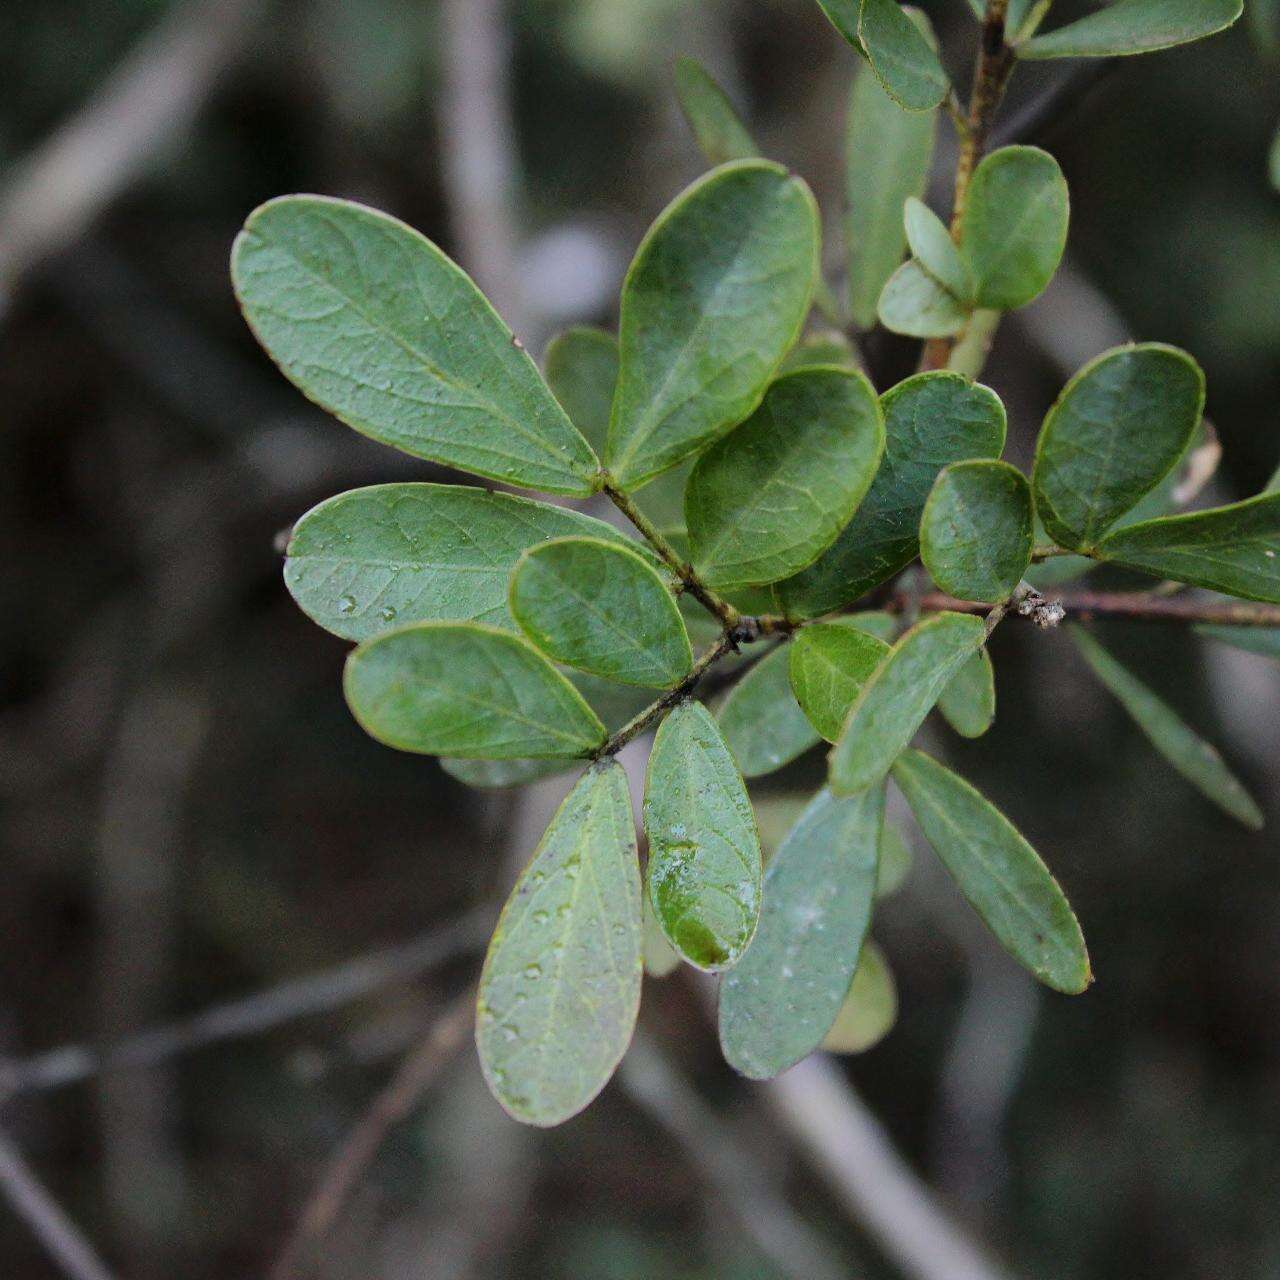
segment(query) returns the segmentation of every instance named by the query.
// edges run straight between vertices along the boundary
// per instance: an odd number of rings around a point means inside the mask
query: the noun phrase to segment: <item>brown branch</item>
[[[1110,620],[1280,628],[1280,606],[1247,602],[1199,601],[1192,599],[1163,597],[1144,592],[1113,593],[1082,590],[1057,594],[1052,598],[1075,620]],[[922,612],[951,611],[985,616],[994,611],[991,605],[961,600],[935,591],[919,598],[918,606]],[[905,595],[897,594],[880,606],[890,612],[902,612],[909,603]],[[1020,616],[1013,609],[1011,616]]]
[[[464,1045],[473,1019],[475,989],[470,989],[447,1007],[427,1036],[404,1058],[390,1081],[332,1153],[295,1227],[269,1273],[268,1280],[293,1280],[302,1275],[376,1156],[390,1131],[413,1111],[423,1094]]]

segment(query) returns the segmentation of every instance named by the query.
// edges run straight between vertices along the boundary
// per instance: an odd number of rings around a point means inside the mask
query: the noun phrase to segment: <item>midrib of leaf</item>
[[[558,572],[553,575],[564,594],[572,598],[606,630],[621,642],[620,648],[641,657],[650,663],[656,663],[655,651],[647,648],[638,643],[631,634],[600,611],[591,599],[583,595]]]
[[[1042,189],[1040,193],[1031,200],[1023,203],[1018,216],[1009,232],[1003,237],[1002,246],[989,261],[993,265],[988,268],[988,277],[1003,269],[1004,263],[1014,255],[1017,240],[1028,221],[1052,194],[1052,185]]]

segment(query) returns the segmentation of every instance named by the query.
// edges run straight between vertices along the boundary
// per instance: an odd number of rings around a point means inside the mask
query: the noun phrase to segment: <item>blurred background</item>
[[[400,215],[464,262],[534,352],[568,322],[611,323],[621,274],[647,222],[704,167],[673,102],[671,64],[680,52],[703,59],[743,109],[765,149],[809,179],[825,209],[832,274],[838,279],[843,115],[855,58],[808,0],[49,0],[0,8],[0,1174],[12,1201],[32,1169],[121,1280],[307,1275],[343,1280],[476,1277],[711,1280],[916,1276],[926,1280],[1202,1280],[1280,1278],[1280,884],[1274,832],[1244,834],[1174,776],[1084,672],[1065,636],[1005,626],[993,644],[1002,714],[980,744],[935,731],[931,743],[1011,814],[1062,880],[1089,938],[1098,984],[1076,1000],[1039,990],[994,947],[922,848],[904,890],[882,904],[874,930],[899,980],[900,1022],[881,1046],[782,1090],[737,1081],[719,1059],[700,988],[683,976],[646,984],[639,1049],[594,1107],[558,1131],[521,1129],[490,1101],[469,1045],[438,1070],[301,1260],[278,1262],[327,1163],[478,967],[488,922],[565,784],[481,792],[361,736],[340,699],[344,645],[302,617],[280,583],[280,534],[315,501],[363,483],[446,474],[362,439],[312,408],[270,367],[237,315],[227,278],[228,247],[248,210],[271,195],[301,190],[353,197]],[[1043,411],[1076,365],[1129,335],[1184,344],[1202,361],[1226,458],[1206,497],[1226,501],[1257,492],[1280,460],[1280,199],[1267,182],[1267,150],[1280,113],[1276,61],[1245,24],[1210,42],[1089,72],[1062,62],[1018,72],[1004,119],[1061,159],[1073,193],[1067,265],[1045,297],[1004,324],[985,377],[1010,406],[1010,457],[1026,461]],[[1280,816],[1280,674],[1275,663],[1166,628],[1113,625],[1103,637],[1225,753],[1276,821]],[[0,1277],[96,1276],[55,1261],[0,1199]],[[928,8],[962,91],[978,29],[964,0],[935,0]],[[757,788],[768,840],[821,773],[812,755]],[[259,992],[256,1002],[127,1046],[107,1072],[95,1048]],[[911,370],[911,346],[873,334],[866,353],[881,388]],[[933,204],[945,208],[953,146],[941,130]],[[990,1268],[969,1270],[949,1231],[979,1242]],[[1074,76],[1049,118],[1034,105]]]

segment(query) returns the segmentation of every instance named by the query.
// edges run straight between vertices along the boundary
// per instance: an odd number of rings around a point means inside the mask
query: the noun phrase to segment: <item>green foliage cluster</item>
[[[1101,562],[1250,600],[1280,602],[1280,492],[1188,516],[1169,513],[1168,483],[1200,431],[1205,379],[1190,355],[1155,343],[1104,353],[1072,378],[1044,419],[1030,477],[1003,459],[1005,411],[996,393],[974,381],[983,332],[1046,288],[1063,254],[1070,212],[1066,184],[1054,158],[1034,147],[1003,147],[974,167],[952,229],[921,202],[939,108],[951,91],[926,22],[892,0],[818,0],[871,71],[857,76],[850,100],[847,191],[848,282],[843,301],[820,277],[820,218],[806,183],[763,157],[722,91],[696,63],[678,65],[677,92],[713,169],[670,202],[640,244],[622,287],[618,336],[579,328],[555,339],[540,370],[468,277],[431,242],[386,214],[318,195],[280,198],[253,212],[235,246],[232,277],[247,320],[273,359],[302,392],[356,430],[410,454],[522,489],[615,503],[640,536],[566,507],[449,483],[387,483],[330,498],[300,519],[288,544],[285,583],[311,619],[350,642],[345,697],[361,726],[390,747],[441,756],[452,773],[478,785],[506,785],[585,766],[504,908],[480,980],[476,1037],[487,1082],[511,1115],[539,1126],[559,1123],[585,1107],[609,1079],[632,1037],[643,979],[684,963],[721,974],[720,1035],[726,1059],[747,1076],[772,1077],[820,1046],[858,1052],[887,1032],[897,1007],[891,971],[869,936],[876,900],[901,882],[909,855],[883,810],[892,778],[948,873],[1007,952],[1050,988],[1075,994],[1092,981],[1084,937],[1062,891],[1034,849],[985,797],[910,743],[935,707],[959,734],[980,737],[995,719],[995,684],[986,638],[1028,595],[1030,565],[1059,556],[1076,572]],[[1130,54],[1208,35],[1239,15],[1240,0],[1127,0],[1047,34],[1036,34],[1049,5],[1013,2],[1006,23],[1015,56],[1037,58]],[[1236,819],[1256,826],[1262,815],[1218,755],[1087,633],[1075,633],[1085,660],[1175,768]],[[956,343],[949,368],[929,369],[877,393],[844,336],[804,331],[814,305],[847,323]],[[746,784],[829,742],[829,777],[766,865]],[[918,559],[955,607],[906,618],[867,601]],[[629,786],[615,753],[653,727],[642,814],[649,855],[642,879]],[[684,527],[658,527],[654,493],[682,488]],[[708,706],[700,678],[720,661],[738,677],[726,697]],[[1217,631],[1248,648],[1271,639]]]

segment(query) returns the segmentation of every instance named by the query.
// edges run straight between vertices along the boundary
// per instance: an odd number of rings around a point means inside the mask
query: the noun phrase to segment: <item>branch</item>
[[[447,1007],[426,1037],[406,1056],[391,1079],[331,1155],[292,1233],[268,1274],[268,1280],[295,1280],[303,1271],[339,1217],[349,1197],[361,1181],[392,1128],[409,1116],[425,1091],[465,1044],[474,1016],[475,989],[469,989]]]
[[[101,1049],[84,1046],[66,1046],[23,1061],[0,1063],[0,1101],[22,1092],[57,1088],[88,1079],[101,1072],[144,1067],[193,1050],[258,1034],[290,1021],[342,1007],[386,987],[409,980],[459,954],[483,948],[492,929],[494,912],[486,906],[403,943],[273,987],[242,999],[218,1005],[186,1019],[152,1029]]]
[[[1111,593],[1082,590],[1055,595],[1053,602],[1061,605],[1066,614],[1077,620],[1122,620],[1148,622],[1218,625],[1270,628],[1280,628],[1280,606],[1247,602],[1197,601],[1193,599],[1163,597],[1149,593]],[[903,595],[892,596],[882,607],[891,612],[901,612],[911,604],[917,604],[922,612],[950,611],[988,616],[1000,607],[960,600],[935,591],[911,602]],[[1015,608],[1011,614],[1026,617]]]
[[[111,1275],[77,1227],[68,1217],[35,1175],[16,1146],[4,1133],[0,1131],[0,1191],[18,1216],[23,1220],[64,1273],[73,1280],[114,1280]]]

